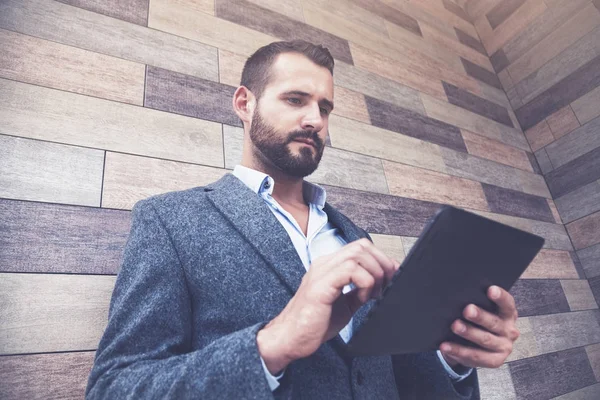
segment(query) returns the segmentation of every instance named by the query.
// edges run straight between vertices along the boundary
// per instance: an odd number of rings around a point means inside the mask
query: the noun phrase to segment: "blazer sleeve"
[[[94,365],[90,374],[86,391],[86,399],[151,398],[170,399],[225,398],[273,399],[272,394],[264,374],[256,343],[256,333],[265,324],[257,324],[232,333],[217,340],[199,350],[191,351],[193,328],[191,313],[191,301],[185,276],[173,243],[150,199],[137,203],[133,210],[131,231],[125,250],[122,266],[117,278],[110,305],[108,323],[96,353]]]

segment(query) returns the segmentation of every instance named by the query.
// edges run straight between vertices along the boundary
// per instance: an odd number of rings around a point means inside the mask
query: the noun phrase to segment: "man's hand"
[[[390,258],[378,249],[367,239],[360,239],[345,246],[335,253],[315,259],[308,271],[304,276],[299,289],[280,314],[257,333],[258,350],[269,371],[274,374],[282,370],[292,361],[312,355],[324,343],[337,335],[348,323],[355,312],[370,299],[378,297],[399,266],[398,262]],[[341,290],[351,282],[356,288],[344,295]]]
[[[449,365],[453,367],[459,364],[468,367],[476,367],[497,368],[501,366],[513,350],[513,344],[521,334],[516,327],[516,322],[518,315],[513,296],[502,288],[493,285],[488,290],[488,297],[500,307],[497,315],[470,304],[463,311],[463,316],[475,324],[465,323],[459,319],[453,322],[451,329],[458,335],[481,346],[483,350],[458,344],[445,342],[440,345],[440,351]]]

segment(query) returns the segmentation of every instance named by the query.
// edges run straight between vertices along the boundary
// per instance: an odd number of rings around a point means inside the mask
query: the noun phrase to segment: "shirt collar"
[[[270,176],[262,172],[240,165],[236,165],[233,171],[233,175],[239,179],[255,193],[260,195],[265,192],[272,196],[272,194],[275,182]],[[303,195],[305,200],[309,203],[315,204],[319,209],[323,209],[326,201],[326,193],[324,188],[316,184],[303,180]]]

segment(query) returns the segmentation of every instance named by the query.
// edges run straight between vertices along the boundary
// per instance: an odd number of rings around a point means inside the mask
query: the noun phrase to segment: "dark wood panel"
[[[582,249],[600,243],[600,212],[597,212],[570,223],[565,226],[576,250]]]
[[[545,118],[574,101],[596,87],[600,85],[600,55],[578,69],[574,72],[539,95],[523,106],[517,109],[515,113],[523,130],[527,130]]]
[[[467,149],[459,129],[452,125],[400,107],[395,105],[369,96],[365,96],[366,101],[372,125],[423,140],[466,153]]]
[[[486,18],[489,20],[490,26],[494,29],[504,22],[507,19],[526,1],[524,0],[503,0],[498,3],[495,7],[486,14]]]
[[[589,279],[590,289],[591,287],[592,292],[597,303],[600,305],[600,274],[599,276],[592,278]]]
[[[515,300],[519,317],[524,317],[536,315],[559,313],[571,311],[563,289],[559,280],[552,279],[520,279],[515,284],[510,291]]]
[[[557,168],[571,161],[596,148],[600,147],[600,117],[598,117],[545,147],[546,151],[554,167]]]
[[[510,63],[503,49],[500,49],[494,53],[490,58],[490,60],[493,66],[496,73],[499,73],[507,67]]]
[[[266,9],[244,0],[215,0],[215,14],[218,17],[285,40],[295,40],[299,39],[308,41],[317,44],[321,44],[328,48],[334,58],[351,64],[353,63],[348,42],[345,40],[331,34],[270,10]]]
[[[545,176],[549,188],[554,198],[560,197],[568,193],[592,182],[600,179],[600,148],[598,148],[552,171]]]
[[[576,251],[570,251],[569,253],[574,265],[576,270],[578,274],[579,279],[586,279],[586,275],[582,264],[578,255]]]
[[[554,169],[546,152],[544,148],[541,149],[535,152],[535,156],[539,166],[542,172],[542,174],[544,174],[548,173]]]
[[[482,185],[491,210],[493,212],[554,223],[555,221],[547,201],[545,198],[532,195],[521,192],[515,190],[507,189],[483,183]]]
[[[62,273],[117,274],[121,256],[130,228],[130,211],[125,211],[8,200],[0,199],[0,272],[41,272]]]
[[[507,109],[491,101],[482,98],[468,92],[444,81],[442,82],[444,89],[450,103],[458,106],[513,128],[514,126]]]
[[[236,88],[226,85],[155,67],[147,66],[145,98],[144,106],[155,109],[222,123],[235,126],[242,126],[241,122],[233,110],[231,103]]]
[[[509,367],[518,399],[547,399],[579,389],[597,383],[584,347],[572,349],[546,354],[509,363]]]
[[[458,39],[461,43],[477,51],[482,54],[487,56],[487,53],[482,43],[477,39],[457,28],[454,28]]]
[[[543,173],[539,164],[536,158],[533,153],[529,152],[526,152],[527,155],[530,163],[534,172],[538,174],[543,174]]]
[[[443,0],[443,4],[446,9],[461,18],[470,23],[471,23],[471,20],[467,13],[462,8],[452,1],[448,0]]]
[[[88,377],[93,364],[95,351],[30,355],[0,356],[0,398],[7,400],[36,399],[80,399],[84,398]]]
[[[356,224],[371,233],[404,236],[419,236],[429,218],[442,206],[436,203],[394,196],[372,193],[324,185],[327,192],[327,201],[348,217]]]
[[[416,19],[404,13],[397,9],[386,4],[379,0],[351,0],[351,2],[399,26],[412,32],[417,35],[423,36],[418,22]]]
[[[555,199],[555,203],[563,221],[565,224],[586,216],[600,210],[600,181],[594,181],[575,190],[559,198]]]
[[[147,26],[147,21],[149,4],[149,0],[131,0],[127,1],[117,0],[106,0],[102,1],[92,0],[57,0],[60,2],[119,19],[134,23],[140,25]]]
[[[576,252],[577,256],[580,261],[584,271],[587,278],[594,278],[600,276],[600,243],[595,245],[585,248]]]
[[[500,81],[495,73],[491,72],[486,69],[467,60],[461,57],[461,60],[467,74],[472,77],[491,86],[495,87],[503,91],[503,88]]]

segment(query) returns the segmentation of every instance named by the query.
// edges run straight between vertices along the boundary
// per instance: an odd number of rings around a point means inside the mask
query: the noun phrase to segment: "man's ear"
[[[244,86],[239,86],[235,92],[233,98],[233,106],[234,110],[238,116],[243,122],[250,123],[256,106],[256,99],[253,93],[249,89]]]

